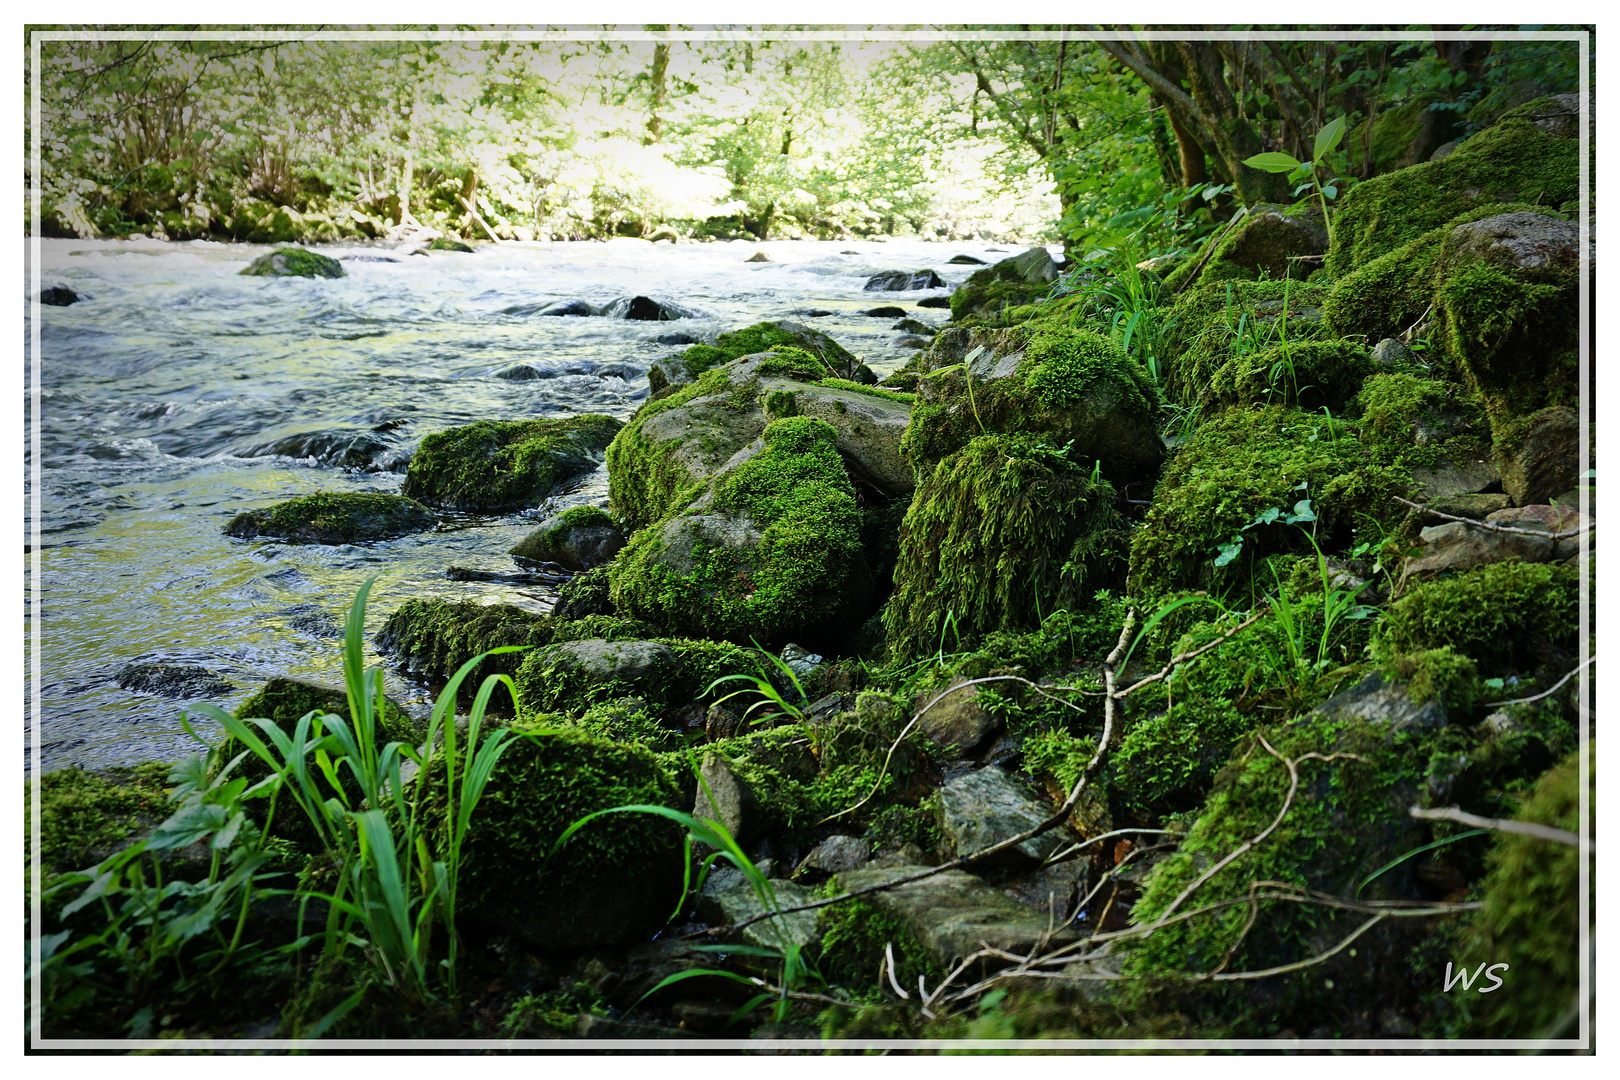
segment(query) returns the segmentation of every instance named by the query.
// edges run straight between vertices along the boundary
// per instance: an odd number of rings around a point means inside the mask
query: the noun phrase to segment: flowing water
[[[42,767],[103,766],[179,756],[196,748],[180,724],[184,701],[119,689],[117,673],[132,661],[205,666],[236,688],[214,702],[230,710],[275,673],[339,683],[342,616],[360,584],[374,574],[367,637],[408,597],[439,596],[547,610],[553,597],[541,588],[448,580],[447,567],[517,571],[507,552],[538,520],[570,505],[607,502],[604,470],[533,511],[494,517],[446,516],[437,530],[386,542],[332,547],[231,540],[221,530],[236,513],[316,491],[398,491],[410,451],[425,434],[472,421],[601,412],[627,419],[646,397],[649,363],[681,348],[669,335],[699,338],[767,319],[793,318],[826,332],[882,374],[907,360],[890,319],[863,317],[861,309],[897,303],[912,317],[938,326],[949,313],[915,306],[927,293],[863,293],[866,277],[883,270],[930,267],[955,286],[975,268],[945,264],[956,253],[991,261],[1006,254],[977,244],[836,242],[511,244],[422,257],[372,246],[324,249],[346,262],[342,280],[247,278],[236,272],[268,248],[227,244],[45,240],[44,283],[68,285],[86,299],[69,307],[42,307],[39,403],[42,695],[36,706]],[[665,322],[534,316],[552,300],[580,298],[599,304],[636,293],[673,301],[699,317]],[[430,707],[430,689],[390,671],[388,688],[414,712]],[[516,381],[496,375],[525,364],[541,377]],[[757,249],[770,263],[744,262]]]

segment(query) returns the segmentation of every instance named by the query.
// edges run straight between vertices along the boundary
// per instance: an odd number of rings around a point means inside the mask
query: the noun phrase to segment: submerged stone
[[[345,270],[337,260],[303,248],[283,248],[259,257],[238,273],[243,276],[263,276],[278,277],[291,276],[333,278],[345,277]]]
[[[944,287],[947,283],[931,269],[910,271],[902,270],[887,271],[874,275],[868,279],[864,286],[864,291],[912,291]]]
[[[241,539],[271,537],[294,543],[335,545],[389,539],[433,528],[437,520],[431,510],[411,498],[381,493],[322,493],[289,500],[266,509],[247,511],[237,515],[226,527],[225,534]]]
[[[77,302],[81,299],[77,293],[69,287],[61,285],[57,285],[42,289],[40,296],[41,303],[48,306],[68,306]]]
[[[471,246],[459,240],[448,237],[437,237],[427,245],[429,251],[444,251],[462,253],[473,253],[475,249]]]
[[[696,312],[668,301],[656,300],[646,296],[635,296],[612,301],[600,309],[599,315],[609,318],[645,321],[668,321],[698,317]]]
[[[122,689],[174,698],[195,699],[226,696],[235,688],[221,676],[202,666],[154,662],[128,664],[116,676],[117,685]]]

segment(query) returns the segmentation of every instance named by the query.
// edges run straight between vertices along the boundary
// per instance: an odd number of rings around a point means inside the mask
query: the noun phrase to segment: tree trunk
[[[667,73],[669,57],[669,45],[664,42],[657,42],[654,47],[653,58],[650,71],[651,93],[650,115],[646,125],[647,134],[643,141],[644,145],[651,145],[660,141],[662,129],[662,121],[660,112],[666,100],[667,90]]]
[[[465,173],[461,190],[460,197],[462,204],[468,208],[461,231],[464,238],[472,236],[472,226],[474,222],[474,210],[476,193],[478,185],[478,175],[475,167],[469,167]]]

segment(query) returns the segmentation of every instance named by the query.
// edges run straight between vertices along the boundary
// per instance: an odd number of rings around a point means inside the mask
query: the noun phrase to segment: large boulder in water
[[[602,307],[599,314],[608,318],[648,321],[667,321],[697,317],[697,313],[674,303],[657,300],[644,296],[635,296],[615,300]]]
[[[861,544],[861,511],[837,448],[837,432],[827,422],[795,415],[770,422],[759,441],[743,448],[695,495],[684,493],[661,523],[640,530],[610,569],[613,602],[621,612],[670,628],[671,633],[720,638],[741,643],[795,641],[814,649],[839,639],[869,616],[873,584]]]
[[[589,414],[565,418],[516,421],[482,421],[427,436],[411,459],[402,493],[433,505],[468,510],[498,510],[537,505],[569,481],[595,468],[608,445],[623,425],[612,417]]]
[[[390,443],[372,431],[329,429],[296,433],[253,444],[231,452],[241,457],[283,456],[313,461],[316,465],[364,470],[371,467],[391,449]]]
[[[945,287],[947,283],[931,269],[921,270],[897,270],[881,272],[869,278],[864,286],[864,291],[913,291]]]
[[[337,260],[303,248],[286,247],[259,257],[238,273],[243,276],[262,276],[279,277],[290,276],[336,278],[344,277],[347,273]]]
[[[427,507],[412,499],[384,493],[320,493],[289,500],[268,508],[240,513],[225,527],[226,534],[239,539],[274,538],[293,543],[333,545],[388,539],[433,528],[437,519]]]
[[[42,290],[40,297],[41,303],[48,306],[68,306],[79,301],[81,297],[66,285],[55,285]]]

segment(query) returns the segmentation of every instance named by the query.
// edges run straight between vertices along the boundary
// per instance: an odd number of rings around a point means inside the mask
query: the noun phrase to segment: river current
[[[994,262],[1013,245],[863,241],[678,244],[638,242],[510,244],[419,256],[378,246],[322,247],[348,271],[343,279],[247,278],[237,272],[267,247],[235,244],[44,240],[44,284],[67,284],[83,301],[41,310],[39,407],[41,698],[35,705],[43,770],[170,759],[198,749],[180,724],[186,701],[120,689],[117,675],[129,663],[154,661],[207,667],[235,689],[208,700],[231,710],[273,674],[341,684],[341,620],[359,585],[374,575],[366,638],[408,597],[438,596],[548,610],[554,595],[541,587],[449,580],[448,566],[509,573],[519,569],[506,552],[541,519],[568,506],[608,501],[604,469],[532,511],[493,517],[443,515],[438,530],[384,542],[330,547],[233,540],[221,531],[235,513],[318,491],[398,491],[409,454],[424,435],[467,422],[597,412],[627,419],[647,396],[650,362],[680,349],[672,333],[699,339],[764,320],[790,318],[828,333],[883,375],[913,354],[895,344],[894,319],[860,315],[873,306],[899,305],[913,318],[939,326],[949,313],[915,303],[948,292],[864,292],[867,277],[884,270],[931,268],[954,287],[976,268],[946,262],[959,253]],[[598,304],[635,294],[673,301],[699,317],[661,322],[534,315],[550,301],[579,298]],[[431,690],[390,669],[387,688],[414,712],[431,708]],[[526,364],[538,378],[502,378]],[[745,262],[759,250],[772,262]]]

